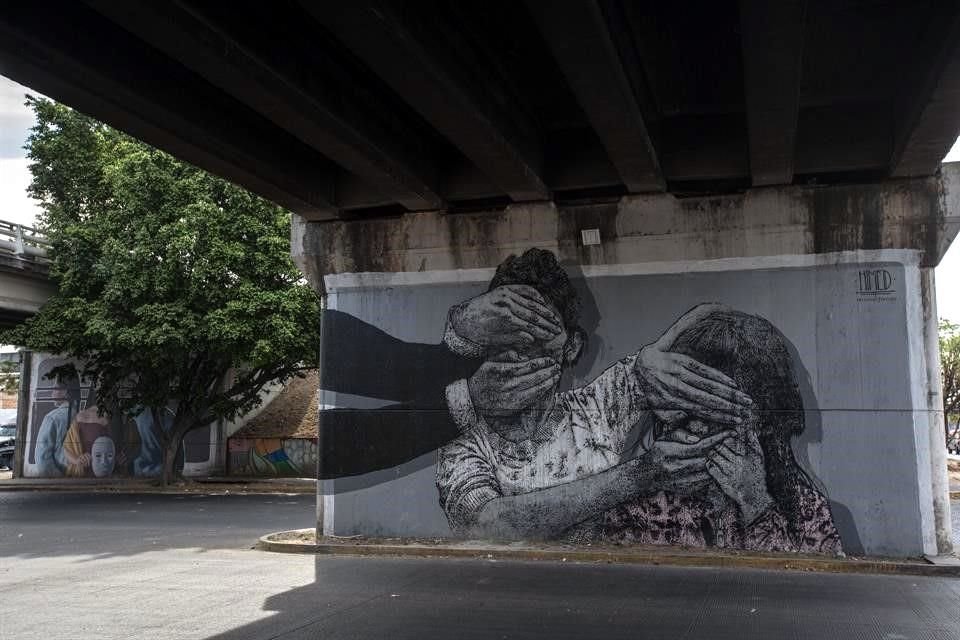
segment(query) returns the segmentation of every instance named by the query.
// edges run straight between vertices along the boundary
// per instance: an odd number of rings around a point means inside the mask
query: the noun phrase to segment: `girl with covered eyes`
[[[711,450],[706,457],[707,476],[702,483],[689,485],[682,491],[658,491],[625,501],[593,523],[587,537],[615,543],[663,544],[777,551],[840,553],[841,543],[827,499],[795,460],[790,440],[804,431],[805,413],[785,339],[773,325],[763,318],[727,309],[717,309],[678,335],[670,350],[685,354],[727,373],[755,401],[748,418],[734,429],[736,433]],[[653,416],[653,428],[664,437],[680,440],[706,437],[722,426],[678,414]]]

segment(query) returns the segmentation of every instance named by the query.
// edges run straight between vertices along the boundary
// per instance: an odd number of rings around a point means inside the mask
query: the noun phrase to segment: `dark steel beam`
[[[623,44],[626,38],[615,38],[610,28],[625,29],[621,20],[609,21],[597,0],[572,0],[554,3],[530,0],[527,5],[551,51],[624,184],[633,192],[664,191],[665,183],[656,151],[645,122],[638,96],[640,90],[630,78],[627,68],[639,68],[634,56]]]
[[[325,159],[241,108],[239,104],[223,102],[226,97],[179,69],[131,38],[125,38],[107,22],[75,5],[58,5],[56,20],[52,19],[46,7],[27,3],[6,7],[0,14],[0,73],[75,108],[193,164],[222,176],[312,220],[334,218],[337,210],[333,204],[333,166]]]
[[[442,17],[428,11],[417,13],[413,8],[384,0],[335,3],[302,2],[303,8],[328,29],[431,125],[456,146],[506,194],[517,201],[547,199],[550,195],[542,176],[542,152],[536,127],[516,105],[504,85],[453,27],[442,23]]]
[[[954,143],[960,130],[960,4],[953,2],[935,2],[926,31],[918,41],[916,48],[904,50],[905,62],[901,70],[901,85],[894,98],[893,148],[889,166],[891,175],[897,177],[923,176],[933,174]]]
[[[378,192],[385,194],[412,210],[444,208],[445,204],[437,189],[437,172],[432,159],[419,140],[376,100],[363,93],[358,86],[359,78],[338,67],[336,62],[319,55],[308,61],[283,54],[282,44],[267,38],[266,46],[258,48],[256,32],[245,37],[217,23],[215,19],[185,3],[149,0],[132,3],[125,0],[88,0],[94,9],[168,55],[362,179]],[[318,42],[313,50],[321,50]]]
[[[796,134],[797,130],[806,5],[806,0],[783,0],[776,2],[765,0],[739,0],[745,97],[747,109],[750,167],[753,186],[788,184],[793,181]]]

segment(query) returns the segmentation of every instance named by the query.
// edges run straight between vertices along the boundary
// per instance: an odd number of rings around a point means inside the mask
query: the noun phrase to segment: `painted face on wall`
[[[53,388],[51,395],[51,399],[56,403],[60,403],[66,400],[68,395],[66,386],[58,385]]]
[[[115,466],[115,446],[113,441],[110,437],[104,436],[99,436],[93,443],[91,447],[91,468],[95,477],[108,477],[113,473]]]

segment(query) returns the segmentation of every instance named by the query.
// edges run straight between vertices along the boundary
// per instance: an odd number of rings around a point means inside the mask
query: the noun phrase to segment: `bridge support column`
[[[728,196],[679,198],[669,195],[627,196],[610,202],[569,205],[530,203],[477,213],[426,212],[388,219],[294,224],[293,257],[336,315],[325,331],[321,405],[339,410],[322,415],[320,530],[333,535],[476,536],[475,522],[488,500],[516,495],[543,501],[547,489],[566,497],[528,515],[561,514],[562,525],[530,529],[526,537],[689,544],[898,556],[949,553],[951,531],[938,377],[936,318],[932,270],[956,234],[960,201],[960,167],[945,167],[942,177],[827,187],[768,187]],[[734,315],[698,320],[696,336],[710,344],[682,347],[723,369],[755,397],[756,429],[763,452],[763,480],[777,508],[777,529],[762,544],[748,533],[753,521],[734,525],[747,509],[716,481],[679,495],[665,489],[636,495],[599,514],[580,516],[583,481],[618,466],[629,441],[645,452],[655,434],[670,431],[664,417],[623,411],[643,395],[643,384],[617,378],[620,392],[596,386],[635,368],[616,369],[702,303],[721,303]],[[581,328],[587,340],[578,360],[565,363],[554,406],[567,408],[547,421],[570,445],[539,458],[543,441],[514,448],[497,429],[511,410],[498,404],[510,391],[476,397],[476,367],[462,371],[464,358],[497,359],[495,351],[450,337],[451,310],[498,285],[501,277],[524,278],[532,274],[530,284],[550,300],[568,332]],[[568,310],[556,287],[567,291],[552,259],[562,265],[581,304]],[[517,537],[515,530],[495,519],[485,535]],[[683,517],[660,526],[648,514],[670,512],[675,505]],[[537,248],[521,269],[509,259]]]
[[[954,552],[949,485],[945,440],[945,417],[943,412],[942,383],[940,372],[940,360],[938,336],[938,320],[934,269],[930,268],[921,270],[921,300],[923,308],[925,356],[927,382],[929,389],[927,393],[929,422],[931,486],[936,547],[936,554],[941,555],[948,555]]]

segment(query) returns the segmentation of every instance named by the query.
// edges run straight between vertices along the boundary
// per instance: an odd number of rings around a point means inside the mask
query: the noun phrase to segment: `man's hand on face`
[[[533,404],[544,394],[549,392],[560,381],[561,367],[552,358],[537,358],[529,360],[521,360],[515,352],[507,352],[495,360],[486,360],[468,380],[467,384],[475,411],[482,416],[498,417],[514,415]]]
[[[458,336],[483,347],[515,347],[528,346],[537,341],[549,342],[563,331],[562,321],[538,291],[528,285],[504,285],[471,299],[458,306],[451,315],[451,325]]]
[[[674,353],[669,350],[680,335],[710,314],[727,308],[716,304],[702,304],[681,316],[657,341],[641,349],[635,365],[635,372],[646,397],[650,409],[657,411],[681,411],[692,417],[698,417],[710,422],[724,424],[739,424],[748,414],[753,402],[751,398],[739,390],[734,380],[719,371],[685,355]]]
[[[645,394],[649,409],[657,411],[679,411],[711,422],[723,424],[739,424],[748,414],[753,402],[751,398],[739,390],[735,381],[719,371],[683,354],[674,353],[668,350],[680,333],[694,321],[694,311],[682,318],[655,342],[641,349],[634,367],[640,385]]]

